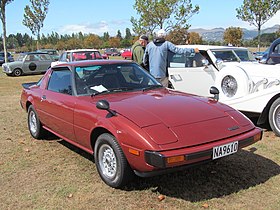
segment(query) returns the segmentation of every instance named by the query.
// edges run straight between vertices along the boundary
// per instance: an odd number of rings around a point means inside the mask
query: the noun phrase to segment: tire
[[[37,114],[37,113],[32,105],[30,105],[28,109],[28,125],[29,131],[32,137],[36,139],[41,139],[45,137],[47,132],[42,126]]]
[[[95,145],[94,154],[94,158],[97,170],[101,178],[105,183],[111,187],[116,188],[120,188],[129,182],[133,178],[134,174],[131,169],[121,148],[115,138],[111,135],[107,133],[103,133],[105,134],[100,135],[97,140]]]
[[[280,98],[277,98],[272,104],[269,110],[269,116],[268,121],[269,119],[269,124],[271,128],[275,134],[276,136],[280,136]]]
[[[16,76],[17,77],[22,75],[22,70],[18,68],[13,71],[13,76]]]

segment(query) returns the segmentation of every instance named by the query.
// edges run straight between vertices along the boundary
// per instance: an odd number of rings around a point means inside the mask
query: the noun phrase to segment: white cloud
[[[86,34],[91,33],[96,34],[101,36],[105,33],[103,32],[109,32],[110,36],[114,36],[117,34],[117,30],[120,30],[122,34],[123,33],[127,27],[128,21],[124,20],[115,20],[110,22],[104,21],[102,21],[94,23],[86,23],[76,24],[66,25],[62,27],[58,30],[58,33],[63,34],[68,34],[77,33],[81,32]]]

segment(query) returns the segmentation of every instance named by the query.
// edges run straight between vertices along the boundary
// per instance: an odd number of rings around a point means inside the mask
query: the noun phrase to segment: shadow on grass
[[[265,182],[272,177],[280,174],[280,166],[268,159],[253,153],[242,150],[236,154],[204,165],[202,165],[179,172],[150,178],[138,178],[124,189],[129,191],[134,190],[142,190],[150,188],[154,188],[154,191],[167,196],[179,198],[189,201],[194,202],[200,201],[208,199],[217,198],[250,188]]]
[[[193,202],[222,197],[260,184],[265,182],[271,178],[280,174],[280,166],[271,160],[256,154],[254,154],[257,148],[252,147],[251,152],[242,150],[235,154],[206,164],[193,167],[183,171],[153,177],[145,178],[136,177],[133,181],[122,189],[126,191],[143,190],[152,189],[152,191],[171,197],[179,198],[188,201]],[[93,156],[74,146],[63,140],[58,143],[60,143],[78,154],[91,161],[94,161]]]

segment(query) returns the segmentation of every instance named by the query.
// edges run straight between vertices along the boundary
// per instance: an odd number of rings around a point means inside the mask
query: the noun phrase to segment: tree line
[[[103,36],[99,36],[95,34],[83,34],[82,32],[76,33],[61,35],[56,32],[52,32],[51,34],[43,35],[41,36],[39,48],[44,49],[52,49],[63,50],[83,48],[93,48],[97,49],[112,48],[130,48],[134,42],[138,39],[138,36],[132,35],[130,30],[128,27],[124,36],[123,37],[119,29],[116,36],[110,36],[108,32],[104,32]],[[258,46],[258,36],[251,40],[242,40],[243,34],[241,28],[230,27],[225,30],[224,34],[223,41],[210,41],[204,40],[198,33],[194,32],[187,33],[187,35],[185,39],[178,38],[177,33],[179,32],[173,31],[169,32],[167,39],[171,41],[175,44],[197,44],[220,45],[225,45],[232,44],[233,46],[256,47]],[[37,41],[31,36],[26,33],[24,34],[19,33],[15,34],[11,34],[7,37],[6,44],[8,51],[21,52],[34,51],[38,49]],[[260,37],[261,43],[261,47],[266,47],[270,45],[276,38],[280,37],[280,28],[276,33],[262,34]],[[3,51],[3,40],[4,39],[0,38],[0,50]]]

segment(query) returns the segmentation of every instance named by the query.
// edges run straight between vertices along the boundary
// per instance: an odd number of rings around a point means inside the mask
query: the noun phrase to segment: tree
[[[24,14],[24,18],[22,23],[31,30],[32,34],[37,37],[37,49],[39,48],[40,34],[41,28],[43,27],[43,23],[48,12],[49,0],[30,0],[31,4],[31,8],[27,5],[24,9],[25,13]]]
[[[194,14],[198,13],[199,9],[198,5],[193,6],[190,0],[135,0],[134,8],[140,16],[139,20],[131,16],[131,22],[133,27],[133,31],[138,35],[146,33],[152,34],[155,29],[165,28],[166,32],[176,28],[180,28],[189,29],[187,22]]]
[[[187,36],[187,30],[183,28],[178,28],[180,27],[176,28],[170,31],[167,36],[166,39],[170,41],[175,44],[182,45],[182,44],[186,44]]]
[[[122,36],[120,30],[118,30],[117,33],[116,37],[120,39],[121,40],[122,40]]]
[[[120,39],[116,37],[111,37],[113,38],[110,38],[108,42],[109,46],[113,48],[117,48],[120,47]]]
[[[226,29],[224,33],[224,38],[223,36],[224,41],[228,44],[232,44],[234,46],[240,46],[241,44],[242,39],[243,35],[243,32],[241,28],[239,27],[230,27]]]
[[[5,61],[6,63],[8,60],[7,56],[6,41],[6,5],[7,5],[13,1],[14,0],[1,0],[0,3],[0,16],[3,28],[3,46]]]
[[[260,51],[260,36],[261,26],[269,20],[280,8],[280,0],[243,0],[243,5],[239,8],[236,9],[237,13],[236,17],[244,21],[249,22],[250,25],[253,25],[257,27],[258,33],[258,51]]]
[[[188,44],[202,44],[203,42],[202,37],[198,34],[200,33],[195,32],[191,32],[189,33],[188,34]]]
[[[94,48],[98,49],[101,48],[102,42],[102,41],[99,36],[98,36],[94,34],[90,34],[90,35],[84,38],[84,44],[85,48]]]

